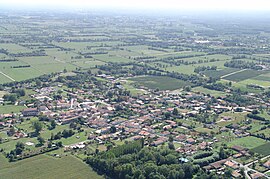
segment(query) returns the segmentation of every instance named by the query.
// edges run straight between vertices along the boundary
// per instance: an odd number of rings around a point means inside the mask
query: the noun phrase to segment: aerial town
[[[178,179],[196,179],[243,178],[251,179],[270,178],[270,64],[269,45],[270,39],[269,24],[264,24],[259,20],[252,24],[239,20],[232,21],[225,23],[213,21],[208,19],[144,17],[129,15],[100,15],[77,12],[71,13],[54,12],[47,16],[45,12],[21,13],[4,12],[0,12],[0,178],[95,178]]]

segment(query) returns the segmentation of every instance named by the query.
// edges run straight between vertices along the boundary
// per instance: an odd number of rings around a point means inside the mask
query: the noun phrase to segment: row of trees
[[[242,60],[230,60],[232,61],[228,61],[224,63],[224,66],[234,68],[247,69],[262,70],[263,68],[261,66],[260,67],[258,63],[250,62]]]
[[[195,68],[194,71],[195,73],[199,73],[204,71],[213,70],[217,70],[217,66],[199,66]]]

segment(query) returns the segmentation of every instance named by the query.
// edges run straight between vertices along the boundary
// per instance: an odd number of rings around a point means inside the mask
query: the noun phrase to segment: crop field
[[[225,96],[227,93],[221,91],[211,90],[206,88],[200,87],[196,87],[192,89],[192,91],[197,92],[203,93],[206,94],[210,94],[212,96],[216,97],[221,96]]]
[[[224,65],[225,61],[217,61],[215,62],[210,62],[199,64],[182,65],[178,66],[174,66],[166,68],[168,71],[173,72],[177,72],[187,74],[195,74],[194,70],[196,67],[203,66],[217,66],[218,69],[222,69],[225,68]],[[184,59],[186,58],[182,59],[182,60],[186,60]],[[192,59],[191,61],[193,61]]]
[[[259,76],[253,78],[253,79],[262,81],[266,81],[270,82],[270,73],[265,73],[267,74],[263,74]]]
[[[102,55],[104,54],[100,55],[93,55],[94,58],[100,61],[105,62],[112,62],[119,63],[123,62],[124,63],[130,62],[133,60],[126,58],[124,58],[120,56],[107,54]]]
[[[269,155],[270,155],[270,149],[269,151],[270,147],[270,143],[268,141],[268,143],[258,146],[252,149],[252,151],[258,153],[262,155],[266,155],[264,156]]]
[[[227,75],[231,73],[233,73],[239,71],[239,69],[233,68],[225,68],[221,70],[210,70],[203,72],[203,74],[209,77],[217,78],[221,78],[222,76]]]
[[[26,48],[20,45],[15,44],[11,43],[0,43],[0,49],[3,48],[3,49],[7,49],[8,51],[8,52],[12,53],[25,52],[32,52],[32,50]]]
[[[243,70],[241,71],[225,77],[224,79],[231,81],[233,81],[237,82],[252,78],[256,77],[264,73],[268,73],[264,71],[248,70]]]
[[[0,74],[0,84],[11,82],[12,82],[12,80],[1,73]]]
[[[26,108],[25,106],[21,106],[9,105],[3,105],[5,106],[1,106],[0,109],[0,114],[8,114],[14,112],[12,113],[17,113],[21,111]]]
[[[72,62],[72,64],[78,66],[82,68],[93,68],[97,65],[103,65],[107,63],[97,60],[91,60],[93,59],[89,60],[85,60],[83,59],[79,61]]]
[[[146,76],[142,77],[137,77],[129,79],[130,80],[134,82],[135,82],[136,86],[144,86],[151,89],[157,89],[157,88],[161,90],[175,90],[181,88],[185,86],[192,85],[191,83],[176,79],[168,77],[160,76]]]
[[[266,88],[270,86],[270,81],[264,81],[251,78],[251,79],[244,80],[239,82],[241,84],[245,85],[252,84],[261,86]]]
[[[37,179],[42,178],[48,178],[52,179],[63,178],[71,179],[72,178],[81,178],[79,179],[88,178],[93,178],[98,179],[103,177],[97,174],[87,165],[78,159],[72,156],[66,156],[59,158],[55,158],[45,155],[41,155],[19,161],[15,163],[10,163],[3,157],[5,156],[0,155],[0,161],[1,165],[0,170],[0,174],[1,178],[10,179],[26,179],[33,178]]]
[[[230,146],[238,145],[249,149],[253,149],[257,147],[267,143],[265,140],[255,137],[251,136],[247,136],[249,137],[238,138],[228,143],[229,147]]]

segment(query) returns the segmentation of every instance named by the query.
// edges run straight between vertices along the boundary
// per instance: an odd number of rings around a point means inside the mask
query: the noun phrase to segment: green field
[[[196,67],[203,66],[217,66],[218,69],[222,69],[225,68],[224,65],[225,61],[218,61],[214,62],[210,62],[199,64],[195,64],[185,65],[183,64],[179,66],[174,66],[166,68],[166,70],[170,71],[171,72],[177,72],[187,74],[195,74],[194,70]],[[191,58],[190,61],[193,61]]]
[[[270,155],[270,149],[269,151],[270,147],[270,143],[265,143],[267,144],[264,144],[252,149],[252,151],[266,156],[266,155]]]
[[[237,73],[235,73],[231,75],[225,77],[224,79],[231,81],[233,81],[237,82],[252,78],[256,77],[262,74],[266,73],[268,73],[264,71],[248,70],[244,70],[242,71],[241,71]]]
[[[249,149],[253,149],[266,143],[266,141],[262,139],[255,137],[251,136],[247,136],[249,137],[238,138],[228,143],[229,147],[230,146],[238,145]]]
[[[270,73],[266,73],[268,74],[263,74],[254,78],[253,79],[257,80],[270,82]]]
[[[209,77],[218,78],[223,77],[221,76],[227,75],[234,72],[239,71],[239,69],[233,68],[225,68],[221,70],[210,70],[203,72],[203,74]]]
[[[90,178],[97,179],[102,177],[97,174],[88,166],[78,159],[72,156],[65,156],[61,158],[55,158],[45,155],[41,155],[13,163],[9,163],[3,155],[0,155],[0,161],[1,165],[0,170],[0,178],[7,179],[39,179],[43,178],[54,179],[60,178],[73,179],[86,179]]]
[[[191,83],[176,79],[168,77],[162,76],[142,76],[144,77],[139,77],[131,78],[128,80],[134,81],[136,85],[143,86],[144,86],[150,89],[157,89],[157,88],[161,90],[174,90],[182,88],[185,86],[192,85]]]
[[[197,92],[199,92],[205,94],[210,94],[212,96],[216,97],[221,96],[225,96],[227,93],[220,91],[212,90],[205,88],[204,88],[200,86],[198,87],[196,87],[192,89],[192,91]]]
[[[10,113],[14,112],[12,113],[17,113],[21,111],[26,108],[25,106],[21,106],[9,105],[3,105],[5,106],[1,105],[0,108],[0,114],[6,114]]]

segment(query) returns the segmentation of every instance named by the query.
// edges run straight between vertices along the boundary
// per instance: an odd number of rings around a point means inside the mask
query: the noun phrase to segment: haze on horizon
[[[132,9],[140,9],[163,10],[213,10],[220,11],[218,10],[233,11],[237,10],[242,11],[270,11],[270,0],[208,0],[148,0],[0,0],[0,6],[13,7],[37,7],[70,8],[80,8],[85,9],[92,8],[109,8]]]

